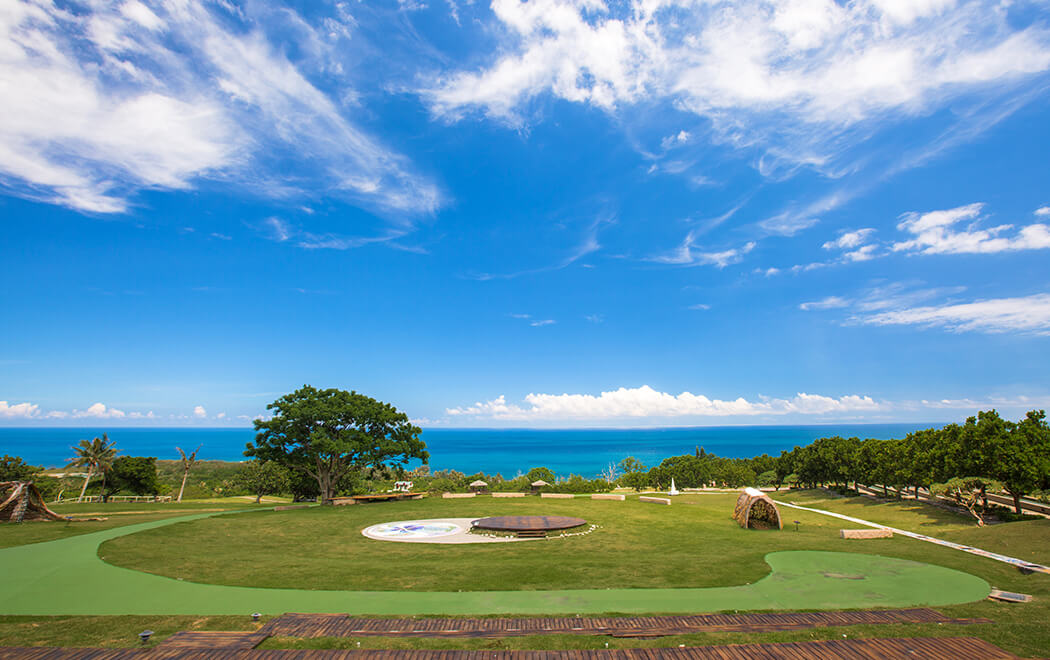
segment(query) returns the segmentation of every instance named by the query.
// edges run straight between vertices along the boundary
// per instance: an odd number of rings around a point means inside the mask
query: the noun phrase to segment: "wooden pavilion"
[[[472,492],[479,493],[484,493],[488,491],[488,484],[484,481],[479,479],[470,483],[469,487]]]

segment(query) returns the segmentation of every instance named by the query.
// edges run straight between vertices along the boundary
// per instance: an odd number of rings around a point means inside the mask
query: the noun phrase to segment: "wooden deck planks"
[[[149,649],[42,648],[0,648],[0,660],[880,660],[902,658],[925,658],[931,660],[1017,660],[1015,656],[983,640],[972,638],[911,638],[907,639],[850,639],[802,642],[675,648],[545,651],[385,650],[268,650],[202,649],[179,647],[157,647]]]
[[[873,625],[908,623],[943,623],[960,624],[987,623],[987,619],[952,619],[929,607],[908,609],[861,611],[731,614],[648,617],[585,618],[394,619],[352,618],[345,614],[287,614],[270,620],[259,632],[272,636],[309,638],[326,637],[392,636],[405,637],[484,637],[489,638],[558,633],[565,634],[602,634],[620,637],[650,637],[701,632],[763,632],[834,626]]]
[[[157,648],[216,649],[253,649],[270,636],[268,634],[254,631],[182,631],[174,634],[159,644]]]

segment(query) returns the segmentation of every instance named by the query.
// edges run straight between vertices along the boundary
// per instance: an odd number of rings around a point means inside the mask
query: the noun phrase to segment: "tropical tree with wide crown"
[[[406,465],[413,457],[425,461],[430,458],[420,437],[421,429],[411,424],[407,416],[391,405],[352,391],[333,389],[320,390],[306,385],[266,406],[274,414],[270,420],[257,419],[254,424],[257,433],[255,443],[247,445],[245,456],[274,461],[317,479],[322,503],[330,500],[340,479],[351,471],[384,465]]]

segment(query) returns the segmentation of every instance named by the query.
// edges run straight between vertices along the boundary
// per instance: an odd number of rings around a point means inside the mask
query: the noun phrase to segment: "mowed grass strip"
[[[233,510],[272,507],[273,505],[260,505],[232,499],[228,500],[192,501],[177,503],[65,503],[48,506],[62,516],[85,517],[106,517],[101,521],[95,520],[60,522],[47,522],[35,521],[18,524],[0,523],[0,548],[50,541],[147,521],[180,516],[196,512]]]

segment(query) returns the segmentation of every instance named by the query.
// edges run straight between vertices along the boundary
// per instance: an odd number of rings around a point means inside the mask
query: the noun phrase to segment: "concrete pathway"
[[[806,507],[777,500],[778,505],[833,517],[873,528],[890,530],[895,534],[919,540],[924,541],[1013,565],[1034,572],[1050,573],[1050,567],[1020,559],[928,536],[860,519],[829,511]]]

